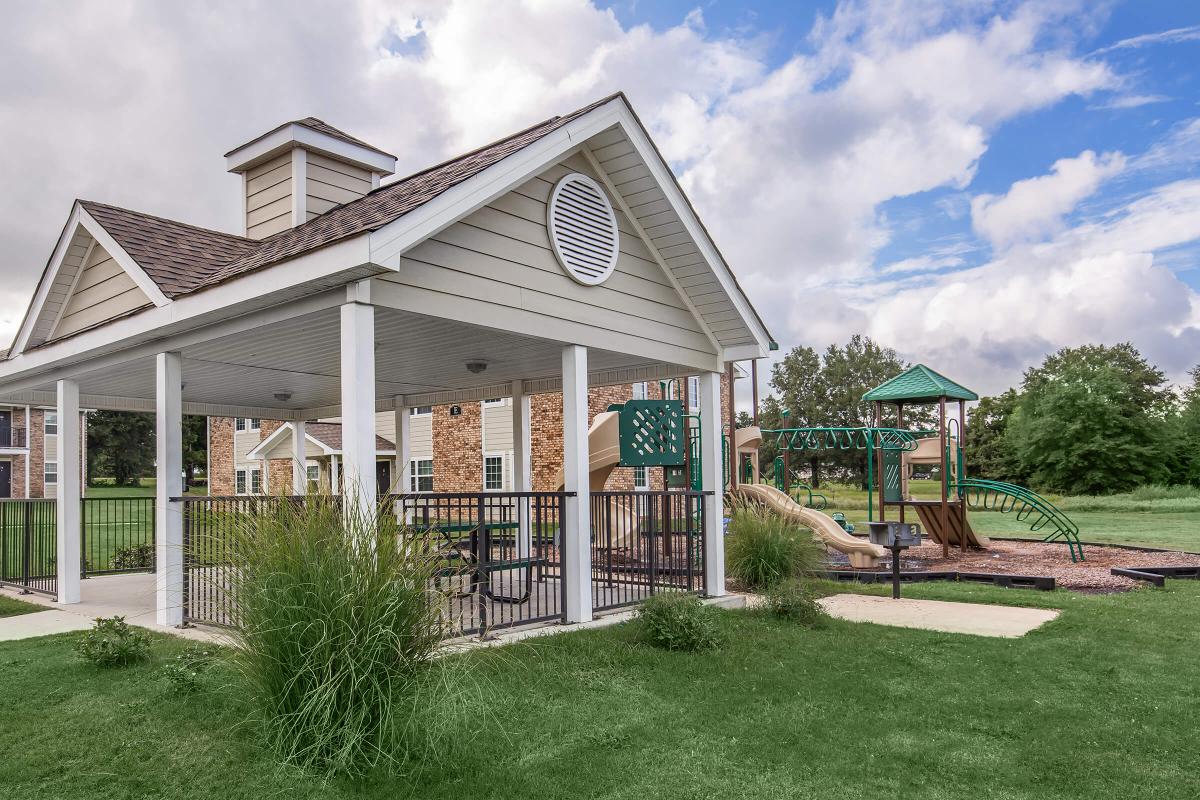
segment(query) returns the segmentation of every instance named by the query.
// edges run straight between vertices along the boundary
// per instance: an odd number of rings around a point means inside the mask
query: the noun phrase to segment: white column
[[[522,380],[514,380],[511,387],[512,407],[512,428],[514,463],[513,468],[514,492],[532,492],[531,437],[531,396],[524,393]],[[530,514],[531,504],[529,500],[522,500],[517,503],[519,524],[517,547],[519,558],[529,558],[532,553],[532,538]]]
[[[302,421],[291,422],[291,441],[293,457],[292,494],[298,496],[306,495],[308,488],[306,452],[306,424]]]
[[[374,313],[373,306],[352,301],[341,306],[341,389],[343,477],[346,510],[357,508],[363,519],[369,519],[377,501],[376,468]]]
[[[587,366],[587,349],[578,345],[566,345],[562,354],[564,491],[575,494],[566,499],[561,537],[563,573],[566,583],[566,620],[571,623],[590,621],[592,616],[591,555],[588,419]]]
[[[330,495],[336,495],[341,494],[339,458],[335,453],[330,456]]]
[[[57,383],[57,417],[58,421],[57,452],[58,475],[56,520],[57,532],[57,600],[63,604],[80,603],[81,525],[81,473],[78,467],[81,458],[79,390],[77,381],[60,379]]]
[[[156,592],[157,621],[160,625],[177,626],[183,623],[183,532],[181,503],[171,503],[170,498],[182,496],[182,469],[181,356],[178,352],[157,353],[156,360]]]
[[[704,521],[705,537],[705,593],[709,596],[720,596],[725,594],[725,568],[723,520],[723,476],[721,394],[721,373],[704,372],[699,377],[701,427],[702,489],[713,494],[705,499]]]
[[[396,460],[394,473],[396,484],[396,493],[403,494],[410,492],[411,440],[411,433],[410,422],[411,418],[410,409],[399,402],[395,410],[395,432]]]

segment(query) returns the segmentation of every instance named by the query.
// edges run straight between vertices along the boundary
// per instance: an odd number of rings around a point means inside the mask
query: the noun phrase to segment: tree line
[[[155,421],[154,414],[110,411],[92,411],[87,416],[87,472],[89,484],[95,485],[102,480],[119,487],[137,486],[142,478],[153,476],[155,463]],[[193,476],[207,467],[207,426],[205,417],[184,416],[182,423],[183,460],[185,489],[189,486]]]
[[[1162,370],[1149,362],[1130,343],[1063,348],[1024,372],[1020,385],[995,396],[984,397],[968,411],[964,444],[968,475],[1028,485],[1038,490],[1074,494],[1100,494],[1124,491],[1145,484],[1200,484],[1200,365],[1191,371],[1187,387],[1171,386]],[[874,424],[872,404],[861,401],[863,393],[912,366],[891,349],[857,334],[844,345],[831,345],[820,353],[805,345],[793,349],[772,367],[771,393],[760,405],[760,425],[766,429],[813,427],[864,427]],[[866,481],[866,453],[861,451],[825,451],[792,455],[793,470],[800,466],[804,478],[818,483],[822,476],[860,482]],[[936,407],[916,406],[905,409],[904,428],[935,429]],[[760,453],[760,466],[768,472],[779,452],[768,436]],[[884,421],[883,425],[896,425],[893,409]]]

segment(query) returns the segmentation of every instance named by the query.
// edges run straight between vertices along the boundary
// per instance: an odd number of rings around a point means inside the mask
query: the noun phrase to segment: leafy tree
[[[200,416],[184,416],[182,422],[182,440],[184,476],[184,490],[191,488],[191,483],[198,471],[205,468],[207,464],[207,418]]]
[[[154,462],[154,419],[152,414],[108,411],[97,411],[89,415],[87,428],[88,472],[90,481],[103,476],[111,478],[116,486],[126,487],[138,485],[139,479],[150,471]]]
[[[1022,483],[1028,479],[1022,474],[1013,441],[1007,435],[1010,418],[1016,409],[1019,396],[1013,388],[999,395],[981,398],[977,406],[969,411],[964,443],[967,474],[995,480]]]
[[[1189,373],[1191,385],[1184,390],[1180,410],[1173,420],[1173,424],[1168,433],[1172,438],[1175,457],[1173,468],[1173,478],[1178,482],[1200,486],[1200,365],[1196,365]]]
[[[1041,366],[1026,371],[1022,394],[1008,423],[1008,433],[1021,470],[1039,487],[1070,493],[1102,493],[1125,490],[1137,485],[1162,481],[1169,476],[1163,457],[1166,441],[1166,416],[1171,412],[1174,397],[1162,372],[1148,362],[1130,344],[1111,346],[1093,345],[1063,349],[1048,357]]]
[[[773,367],[771,385],[778,395],[779,415],[787,411],[786,427],[863,427],[874,425],[872,404],[862,401],[863,394],[904,370],[908,366],[893,349],[881,346],[868,337],[855,334],[844,346],[831,345],[821,354],[808,347],[796,347]],[[806,453],[815,485],[822,465],[842,474],[866,480],[866,451],[815,451]],[[928,427],[932,419],[928,408],[913,407],[905,412],[905,427]],[[895,424],[893,419],[883,424]]]

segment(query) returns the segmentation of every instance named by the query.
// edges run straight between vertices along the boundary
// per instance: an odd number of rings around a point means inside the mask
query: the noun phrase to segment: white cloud
[[[995,129],[1006,121],[1074,97],[1124,88],[1122,81],[1101,59],[1077,56],[1063,30],[1089,25],[1089,8],[1059,3],[1004,5],[936,0],[845,2],[815,25],[804,51],[771,68],[762,41],[709,32],[699,12],[666,29],[622,26],[614,14],[582,0],[514,0],[483,7],[467,0],[359,0],[356,7],[312,0],[279,5],[226,2],[195,4],[115,0],[102,4],[7,4],[0,34],[0,181],[22,190],[0,194],[1,290],[0,338],[20,320],[16,296],[30,292],[74,196],[85,196],[230,230],[237,224],[236,180],[224,173],[220,153],[286,119],[313,114],[399,155],[401,172],[413,170],[620,89],[627,92],[782,345],[825,344],[865,330],[912,356],[969,364],[970,375],[1012,375],[1052,346],[1077,341],[1092,326],[1102,336],[1137,335],[1166,345],[1189,333],[1200,306],[1152,257],[1150,243],[1188,236],[1192,203],[1189,186],[1180,185],[1132,204],[1119,217],[1064,231],[1060,222],[1082,190],[1056,171],[1048,177],[1059,199],[1032,216],[1049,241],[1033,247],[1023,233],[1010,252],[983,268],[958,273],[967,252],[937,250],[890,265],[887,276],[872,265],[894,231],[879,207],[892,199],[948,187],[947,207],[965,214],[965,197]],[[1179,157],[1196,138],[1178,130],[1174,145],[1139,161],[1148,170]],[[1013,189],[991,207],[992,221],[1022,216]],[[1052,298],[1034,311],[1007,299],[1013,286]],[[1071,315],[1076,287],[1092,312]],[[1093,174],[1115,166],[1101,156],[1090,165]],[[1088,236],[1112,249],[1095,252],[1085,247]]]
[[[1158,44],[1172,44],[1200,40],[1200,25],[1193,25],[1147,34],[1140,35],[1123,39],[1111,45],[1094,51],[1093,55],[1105,54],[1112,51],[1124,49],[1135,49]]]
[[[1128,94],[1117,96],[1103,103],[1089,106],[1091,110],[1121,110],[1141,107],[1147,105],[1171,101],[1171,97],[1159,94]]]
[[[1064,216],[1073,210],[1079,202],[1093,194],[1104,180],[1119,173],[1125,168],[1126,158],[1120,152],[1108,153],[1098,157],[1089,149],[1076,157],[1060,159],[1054,163],[1049,174],[1015,182],[1004,196],[985,194],[974,197],[971,206],[973,228],[996,247],[1004,247],[1020,241],[1039,239],[1062,228]]]
[[[1105,216],[1060,232],[1047,243],[1017,246],[983,266],[943,276],[914,289],[883,287],[867,316],[867,333],[896,346],[909,357],[938,362],[979,390],[992,393],[1013,384],[1019,370],[1054,348],[1093,342],[1112,343],[1131,340],[1172,375],[1179,375],[1194,363],[1200,340],[1198,295],[1155,259],[1155,251],[1200,239],[1200,180],[1184,180],[1163,186]]]

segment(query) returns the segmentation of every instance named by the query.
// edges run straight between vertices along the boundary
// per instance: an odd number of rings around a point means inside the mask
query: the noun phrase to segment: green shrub
[[[638,618],[645,636],[652,644],[669,650],[688,651],[700,651],[714,649],[721,644],[722,639],[717,618],[718,610],[704,604],[696,595],[677,593],[664,593],[651,596],[639,609]]]
[[[203,645],[191,645],[161,669],[161,673],[171,686],[174,692],[181,694],[189,694],[199,691],[202,687],[202,680],[204,675],[216,661],[217,653],[215,647]]]
[[[125,666],[149,660],[150,654],[151,637],[147,631],[127,624],[123,616],[115,616],[110,618],[97,618],[93,626],[75,645],[76,652],[84,659],[99,667],[112,667]]]
[[[391,519],[374,520],[346,517],[331,499],[311,496],[303,507],[280,503],[223,534],[238,567],[224,576],[235,626],[232,661],[249,696],[248,709],[261,724],[269,745],[287,762],[325,774],[360,775],[379,766],[395,764],[414,730],[401,709],[414,707],[413,693],[436,690],[440,684],[423,675],[443,637],[440,596],[435,591],[438,564],[426,537],[409,536]]]
[[[787,619],[809,628],[821,626],[828,617],[822,606],[817,601],[817,594],[801,581],[794,579],[788,579],[770,588],[766,593],[766,605],[776,616]]]
[[[729,529],[731,535],[726,544],[726,565],[729,576],[750,590],[764,590],[788,578],[797,577],[818,570],[823,563],[825,556],[823,547],[815,541],[810,530],[800,524],[787,519],[758,504],[744,503],[735,506]]]
[[[155,549],[153,544],[139,544],[117,550],[113,555],[111,561],[113,569],[122,570],[146,569],[154,566]]]

